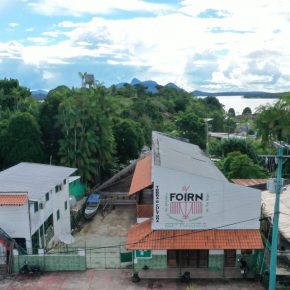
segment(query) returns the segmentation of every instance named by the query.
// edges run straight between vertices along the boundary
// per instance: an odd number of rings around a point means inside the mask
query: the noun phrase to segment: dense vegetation
[[[60,86],[50,91],[44,102],[37,102],[31,95],[29,89],[19,85],[19,81],[12,79],[0,80],[0,169],[4,169],[22,161],[35,162],[41,162],[76,167],[84,182],[93,185],[100,182],[117,170],[139,156],[140,151],[144,145],[151,146],[151,133],[153,129],[185,138],[204,149],[206,148],[206,133],[209,125],[211,131],[231,133],[235,131],[237,122],[234,109],[226,113],[223,107],[215,97],[209,97],[202,99],[195,98],[189,93],[179,89],[159,86],[158,92],[153,94],[146,92],[146,87],[139,84],[134,86],[127,84],[120,88],[114,86],[107,88],[100,84],[94,84],[87,88],[69,88],[65,86]],[[229,178],[239,177],[245,171],[253,175],[266,176],[266,172],[261,167],[255,153],[268,150],[271,139],[278,138],[289,142],[289,98],[285,97],[277,106],[261,108],[257,118],[256,127],[261,137],[262,142],[236,141],[211,142],[209,149],[210,153],[224,160],[219,165]],[[251,164],[251,168],[245,168],[244,164]],[[251,113],[246,109],[246,117]],[[206,123],[205,118],[211,121]]]

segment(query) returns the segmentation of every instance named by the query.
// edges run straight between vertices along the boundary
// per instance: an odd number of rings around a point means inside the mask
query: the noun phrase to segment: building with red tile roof
[[[0,254],[7,250],[11,251],[10,243],[14,241],[21,247],[23,251],[33,251],[37,253],[38,248],[48,247],[54,241],[62,241],[67,242],[71,235],[68,177],[74,173],[76,169],[67,167],[30,163],[23,162],[0,172]]]
[[[221,276],[225,267],[231,267],[237,270],[238,258],[243,254],[251,265],[255,265],[255,258],[263,246],[259,226],[261,195],[259,190],[230,183],[199,147],[179,138],[175,138],[159,132],[152,132],[152,152],[143,159],[138,161],[134,173],[129,194],[136,194],[137,208],[137,224],[130,228],[128,233],[127,248],[134,251],[134,268],[140,270],[146,263],[146,268],[153,269],[184,268],[205,268],[209,271],[220,271]]]

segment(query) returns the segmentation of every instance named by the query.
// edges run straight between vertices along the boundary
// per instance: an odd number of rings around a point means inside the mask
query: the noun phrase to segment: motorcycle
[[[25,261],[23,266],[20,268],[19,273],[22,274],[31,275],[36,274],[40,275],[41,273],[41,268],[37,265],[29,265],[27,261]]]
[[[241,257],[238,261],[240,266],[241,272],[242,277],[245,279],[247,278],[247,274],[249,269],[247,263],[243,257]]]

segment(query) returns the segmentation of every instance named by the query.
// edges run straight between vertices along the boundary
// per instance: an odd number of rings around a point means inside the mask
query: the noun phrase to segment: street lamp
[[[212,118],[204,118],[204,120],[206,124],[205,128],[206,130],[206,153],[208,153],[208,122],[212,121],[214,119]]]

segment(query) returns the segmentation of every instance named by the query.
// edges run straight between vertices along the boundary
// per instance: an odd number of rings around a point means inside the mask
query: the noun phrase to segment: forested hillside
[[[211,131],[228,132],[234,132],[236,125],[235,115],[224,111],[223,107],[215,97],[208,97],[200,100],[185,91],[171,87],[158,86],[158,92],[153,94],[146,91],[146,87],[140,84],[132,85],[127,84],[119,88],[115,86],[107,88],[99,84],[95,85],[90,88],[69,88],[65,86],[60,86],[50,91],[43,102],[36,101],[27,88],[20,86],[17,80],[0,80],[0,166],[1,170],[23,161],[49,163],[59,165],[64,165],[78,168],[84,182],[93,185],[98,183],[105,179],[137,157],[144,145],[151,146],[151,131],[155,130],[186,138],[205,149],[206,143],[206,125],[205,118],[210,118]],[[275,123],[272,127],[265,129],[268,113],[269,108],[263,108],[260,113],[257,124],[262,136],[265,145],[274,135],[278,127],[287,126],[276,133],[289,141],[289,121],[277,120],[279,126]],[[289,116],[289,105],[285,100],[282,107]]]

